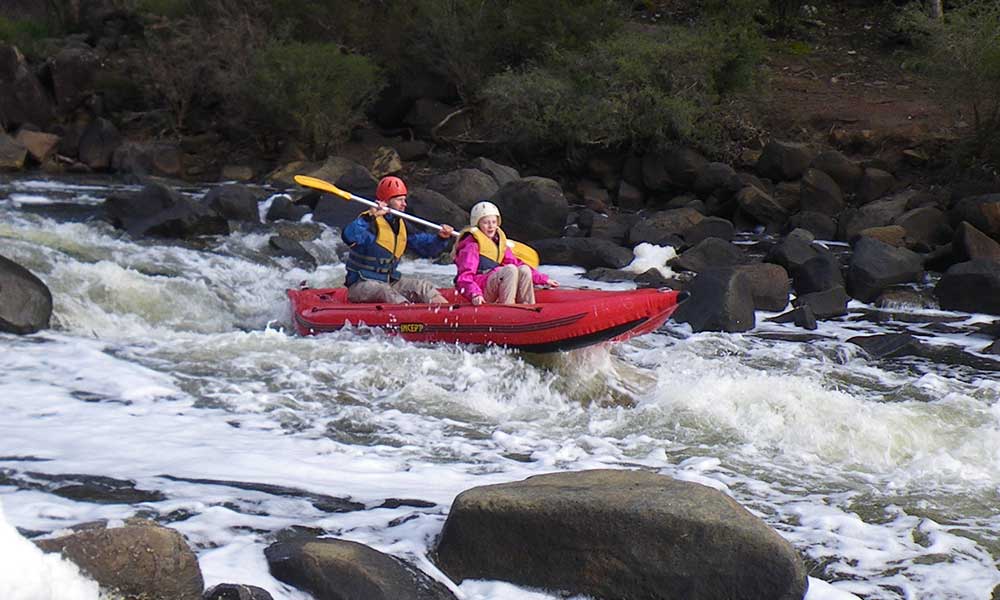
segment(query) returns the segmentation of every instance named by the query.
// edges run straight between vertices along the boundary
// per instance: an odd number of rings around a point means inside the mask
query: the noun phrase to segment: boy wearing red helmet
[[[346,262],[347,274],[345,281],[349,302],[362,303],[378,302],[387,303],[447,303],[431,281],[413,278],[403,278],[397,265],[407,247],[426,258],[437,256],[448,248],[453,229],[450,225],[443,225],[437,235],[424,232],[408,234],[403,220],[389,213],[389,209],[405,212],[407,191],[404,182],[397,177],[389,176],[381,179],[376,190],[376,199],[379,205],[366,211],[344,228],[341,239],[351,248]]]

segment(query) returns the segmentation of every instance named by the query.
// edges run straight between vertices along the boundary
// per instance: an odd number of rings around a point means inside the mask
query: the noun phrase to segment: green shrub
[[[593,145],[613,147],[631,146],[637,148],[666,144],[672,141],[705,141],[713,131],[711,112],[718,97],[749,83],[750,67],[743,67],[743,58],[733,58],[740,41],[718,44],[719,25],[708,28],[696,30],[676,27],[626,32],[592,44],[582,52],[553,52],[543,64],[518,71],[508,71],[492,78],[483,92],[486,120],[500,140],[519,145],[551,148]]]
[[[787,33],[793,31],[799,19],[799,14],[804,4],[804,0],[768,0],[768,5],[770,10],[770,14],[775,30],[781,33]]]
[[[378,51],[385,64],[401,68],[404,72],[412,67],[443,75],[455,85],[460,95],[467,100],[474,97],[487,78],[508,68],[515,68],[541,57],[552,49],[584,48],[591,42],[615,33],[621,26],[620,8],[613,0],[496,0],[489,2],[478,0],[417,0],[407,3],[395,3],[387,15],[383,27],[373,33],[383,42]]]
[[[191,0],[134,0],[134,4],[131,8],[137,12],[148,13],[169,18],[180,18],[190,14],[198,5]]]
[[[148,49],[134,55],[139,62],[133,68],[139,73],[150,106],[168,106],[175,131],[183,130],[190,112],[196,108],[208,108],[232,117],[248,114],[250,110],[245,96],[246,82],[250,76],[253,55],[266,44],[267,34],[258,23],[244,15],[231,18],[190,18],[168,20],[155,28],[147,28],[145,40]]]
[[[917,14],[910,15],[922,29],[929,32],[929,65],[931,70],[942,82],[942,88],[953,96],[954,105],[963,107],[967,118],[973,126],[973,133],[968,146],[975,156],[997,160],[1000,156],[1000,5],[993,0],[976,0],[945,12],[944,19],[934,20],[926,17],[921,23]]]
[[[50,35],[49,27],[44,23],[28,19],[10,19],[0,15],[0,42],[17,46],[26,56],[35,56],[41,45],[41,41]]]
[[[296,43],[280,44],[274,43],[260,52],[255,61],[252,81],[254,95],[262,107],[280,128],[294,129],[300,132],[318,153],[347,138],[353,127],[363,121],[365,108],[372,102],[384,84],[381,72],[372,60],[359,55],[345,53],[335,44]]]

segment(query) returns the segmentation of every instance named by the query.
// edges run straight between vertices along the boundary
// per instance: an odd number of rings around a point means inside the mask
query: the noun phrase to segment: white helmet
[[[501,221],[501,216],[498,207],[493,203],[486,201],[481,201],[473,206],[470,213],[470,227],[477,227],[480,220],[487,216],[496,216],[498,220],[498,225]]]

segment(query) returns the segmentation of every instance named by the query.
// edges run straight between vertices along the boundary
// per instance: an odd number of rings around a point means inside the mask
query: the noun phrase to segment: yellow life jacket
[[[502,264],[504,259],[507,248],[507,239],[503,230],[498,228],[498,243],[494,241],[484,233],[477,227],[473,227],[466,232],[476,239],[478,245],[480,257],[478,273],[482,273],[487,272]]]
[[[407,245],[407,233],[405,224],[400,218],[398,222],[399,228],[398,233],[394,231],[392,225],[383,217],[376,217],[372,224],[376,238],[374,242],[364,247],[351,247],[345,265],[348,272],[347,285],[351,284],[359,278],[370,280],[383,281],[389,283],[400,280],[401,275],[398,271],[398,265]]]

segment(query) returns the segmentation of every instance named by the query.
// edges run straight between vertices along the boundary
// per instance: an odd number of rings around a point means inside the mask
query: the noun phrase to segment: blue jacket
[[[360,279],[366,279],[391,283],[402,278],[397,268],[403,253],[408,248],[425,258],[435,257],[446,250],[450,244],[450,239],[445,239],[435,234],[424,232],[416,232],[409,235],[402,220],[390,214],[376,220],[365,212],[343,229],[342,239],[351,248],[346,263],[347,273],[344,286],[349,287]]]

